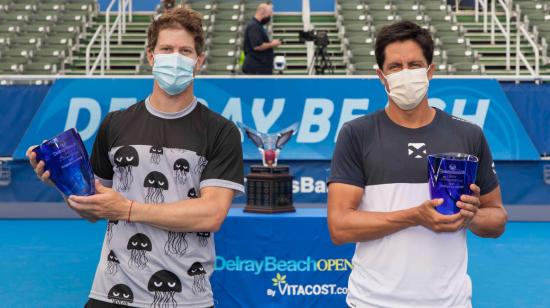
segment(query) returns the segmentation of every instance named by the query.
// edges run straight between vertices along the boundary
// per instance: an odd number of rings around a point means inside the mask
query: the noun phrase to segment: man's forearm
[[[470,225],[470,230],[475,234],[481,237],[490,237],[497,238],[504,232],[507,219],[507,214],[505,209],[501,207],[487,207],[485,208],[480,208],[477,213],[474,217]]]
[[[273,46],[271,42],[265,42],[260,45],[254,48],[255,51],[264,51],[273,48]]]
[[[226,216],[229,206],[225,206],[217,202],[200,198],[195,199],[190,199],[167,204],[150,204],[134,203],[131,210],[130,217],[130,221],[149,224],[162,229],[178,232],[214,232],[218,230]]]
[[[333,226],[331,233],[333,241],[338,244],[369,241],[378,239],[418,224],[414,221],[415,213],[414,215],[415,208],[391,212],[367,212],[356,210],[350,211],[339,217],[335,223],[338,226]]]

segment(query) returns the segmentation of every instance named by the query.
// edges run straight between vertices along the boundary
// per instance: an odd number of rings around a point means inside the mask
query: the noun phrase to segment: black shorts
[[[89,299],[89,300],[85,305],[84,307],[87,308],[127,308],[132,306],[130,306],[116,304],[105,302],[94,299]],[[210,308],[214,308],[214,306],[210,306],[212,307],[207,307]]]

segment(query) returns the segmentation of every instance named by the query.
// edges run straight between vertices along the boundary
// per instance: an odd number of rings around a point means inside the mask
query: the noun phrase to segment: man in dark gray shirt
[[[502,205],[501,194],[490,151],[480,127],[428,106],[427,89],[435,68],[432,64],[433,44],[430,33],[411,22],[401,22],[383,28],[377,37],[375,49],[379,77],[388,93],[388,104],[385,109],[346,123],[340,131],[333,158],[328,197],[328,220],[331,237],[336,244],[357,242],[349,283],[347,303],[350,307],[471,307],[472,286],[467,271],[466,228],[481,237],[497,237],[503,234],[507,215]],[[434,208],[442,203],[441,199],[430,200],[426,155],[445,152],[467,153],[479,157],[479,165],[476,183],[471,185],[472,195],[462,195],[456,205],[462,210],[454,215],[440,215]]]

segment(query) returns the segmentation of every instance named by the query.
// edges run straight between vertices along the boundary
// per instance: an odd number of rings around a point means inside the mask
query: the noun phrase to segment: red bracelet
[[[134,202],[132,199],[131,202],[129,209],[127,221],[129,223],[131,222],[130,217],[131,219],[131,213],[132,207],[134,203]]]

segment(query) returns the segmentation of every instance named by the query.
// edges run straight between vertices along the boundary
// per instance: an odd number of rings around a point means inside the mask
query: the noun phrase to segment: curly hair
[[[204,31],[202,25],[202,18],[201,14],[191,9],[183,7],[184,8],[177,8],[173,9],[168,12],[163,14],[149,25],[147,36],[147,49],[152,52],[156,46],[160,31],[166,29],[183,29],[190,33],[193,36],[195,45],[195,50],[197,54],[201,54],[204,50],[205,44]]]

